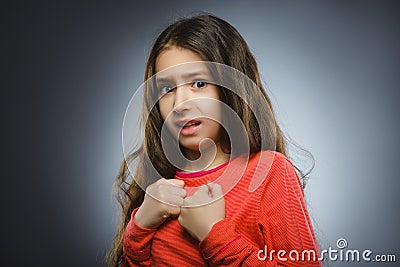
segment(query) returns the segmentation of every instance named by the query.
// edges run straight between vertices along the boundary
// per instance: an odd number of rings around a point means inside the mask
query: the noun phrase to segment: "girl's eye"
[[[161,86],[160,91],[159,89],[160,95],[163,95],[173,91],[174,89],[175,88],[167,85],[165,86]]]
[[[194,81],[192,87],[195,88],[202,88],[206,86],[207,84],[207,82],[203,81]]]

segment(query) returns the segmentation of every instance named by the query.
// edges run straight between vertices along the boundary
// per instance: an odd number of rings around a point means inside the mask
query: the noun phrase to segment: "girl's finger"
[[[171,196],[168,200],[168,204],[173,206],[176,207],[180,207],[182,206],[184,202],[184,198],[176,196]]]
[[[166,218],[170,216],[174,216],[179,215],[180,211],[180,207],[175,207],[177,208],[172,207],[167,210],[165,212],[162,216],[164,218]]]
[[[182,198],[184,198],[187,194],[186,190],[182,188],[174,188],[172,189],[171,187],[171,193],[172,193]]]
[[[183,180],[175,179],[167,179],[166,182],[172,184],[176,186],[182,187],[184,186],[184,182]]]
[[[210,191],[213,197],[219,197],[223,195],[222,187],[218,184],[214,183],[208,183],[207,185],[210,189]]]
[[[203,185],[202,185],[197,189],[193,195],[206,194],[208,194],[209,190],[208,186],[205,184]]]

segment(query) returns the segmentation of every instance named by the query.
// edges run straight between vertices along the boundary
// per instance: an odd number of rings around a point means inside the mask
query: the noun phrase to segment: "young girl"
[[[211,15],[200,15],[177,21],[165,29],[157,39],[150,53],[145,72],[145,81],[152,81],[145,88],[142,113],[145,127],[145,138],[139,149],[129,154],[122,163],[116,184],[120,190],[119,201],[122,207],[122,219],[107,261],[111,266],[320,266],[318,259],[318,247],[306,207],[300,180],[292,163],[287,159],[284,137],[275,119],[269,99],[262,87],[256,62],[245,41],[235,28],[225,21]],[[236,78],[221,78],[222,66],[229,66],[246,76],[255,86]],[[204,67],[201,74],[192,74],[182,80],[179,75],[189,69],[196,69],[191,62]],[[176,146],[179,151],[171,157],[163,141]],[[137,160],[138,164],[132,177],[128,168],[131,160]],[[235,91],[221,85],[224,81],[234,81]],[[243,130],[233,126],[235,115],[240,120]],[[247,144],[235,150],[237,143]],[[242,143],[237,136],[248,138]],[[183,155],[182,160],[177,158],[180,151]],[[213,62],[218,65],[208,65],[204,62]]]

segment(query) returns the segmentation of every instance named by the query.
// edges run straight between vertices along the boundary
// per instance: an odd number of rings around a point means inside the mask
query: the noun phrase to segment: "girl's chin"
[[[214,143],[206,142],[198,142],[194,143],[184,142],[180,142],[180,144],[182,148],[185,152],[194,153],[200,153],[200,150],[203,151],[207,151],[210,149],[214,149]],[[200,148],[201,146],[201,149]]]
[[[180,144],[182,148],[184,151],[185,152],[194,153],[198,153],[200,152],[199,145],[200,144],[189,144],[180,142]]]

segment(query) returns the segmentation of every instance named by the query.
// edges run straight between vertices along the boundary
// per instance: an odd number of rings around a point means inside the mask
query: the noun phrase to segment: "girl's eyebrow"
[[[181,75],[182,77],[187,79],[192,78],[198,76],[208,76],[208,72],[204,71],[198,71],[196,72],[188,73]]]
[[[186,80],[188,80],[194,77],[202,76],[205,77],[209,77],[209,73],[206,71],[195,71],[197,72],[193,72],[181,74],[179,76]],[[167,77],[158,76],[160,77],[156,77],[156,82],[159,83],[166,82],[170,82],[174,80],[174,79],[172,78],[176,76],[171,77],[167,76]]]
[[[161,78],[156,78],[156,83],[167,83],[172,82],[172,80],[166,77],[165,78],[163,77],[159,77]]]

